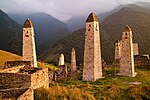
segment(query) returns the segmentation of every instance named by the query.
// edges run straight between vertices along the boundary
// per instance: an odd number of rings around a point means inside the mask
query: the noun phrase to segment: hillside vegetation
[[[41,88],[36,90],[35,91],[35,100],[149,100],[150,98],[150,80],[149,76],[150,74],[150,70],[140,69],[136,69],[137,75],[135,78],[131,77],[120,76],[116,76],[117,70],[117,68],[112,67],[108,67],[104,72],[104,76],[106,77],[95,82],[83,82],[80,80],[73,80],[67,79],[63,81],[59,81],[58,83],[54,83],[50,84],[50,88],[48,89]]]
[[[18,24],[13,20],[4,12],[0,9],[0,49],[3,50],[17,54],[21,55],[22,45],[21,47],[22,43],[22,37],[21,26]]]
[[[0,51],[0,69],[2,69],[2,67],[3,67],[5,62],[8,61],[12,61],[21,60],[22,59],[21,56],[15,55],[17,54],[12,54],[12,53],[1,50]]]
[[[48,47],[51,47],[51,45],[69,33],[67,26],[64,22],[61,21],[46,13],[38,12],[37,13],[27,14],[7,14],[18,23],[21,25],[23,25],[26,19],[29,18],[30,18],[33,24],[35,32],[37,51],[37,54],[41,53],[43,50],[44,47],[44,50],[47,50]],[[47,43],[48,42],[50,43]]]
[[[128,5],[128,6],[121,8],[119,11],[112,14],[107,17],[102,21],[100,21],[100,27],[101,33],[100,31],[101,39],[101,44],[102,52],[102,56],[107,63],[111,63],[113,61],[114,57],[115,42],[119,39],[120,39],[122,34],[122,29],[126,26],[124,25],[129,25],[131,28],[133,32],[133,41],[139,44],[139,48],[140,54],[150,54],[150,42],[149,44],[150,36],[150,14],[150,10],[134,5]],[[67,36],[58,42],[51,48],[46,52],[40,56],[41,59],[47,62],[56,62],[60,53],[64,53],[66,61],[69,62],[70,62],[70,58],[71,48],[75,47],[77,54],[77,58],[78,64],[82,63],[83,61],[83,52],[84,44],[85,28],[81,29],[71,33]]]

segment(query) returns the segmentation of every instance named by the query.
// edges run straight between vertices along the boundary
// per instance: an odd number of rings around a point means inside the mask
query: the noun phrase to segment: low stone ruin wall
[[[48,68],[44,68],[40,70],[38,70],[35,74],[34,72],[31,76],[31,87],[34,89],[42,87],[47,88],[49,87],[49,79],[48,72]]]
[[[0,83],[0,89],[4,89],[15,88],[23,88],[24,86],[24,88],[32,86],[31,85],[31,75],[28,75],[16,73],[0,73],[0,78],[2,81]]]
[[[149,56],[141,55],[136,55],[135,57],[134,55],[134,60],[135,66],[141,68],[150,69],[150,61]]]
[[[23,66],[17,66],[19,67],[15,67],[4,69],[5,70],[0,70],[0,73],[18,73],[19,72],[22,67],[23,69]]]
[[[11,100],[11,99],[15,100],[13,99],[22,100],[33,100],[34,99],[33,90],[34,89],[28,88],[12,88],[14,89],[10,89],[0,90],[0,94],[2,98],[2,99],[9,100],[10,99]]]
[[[28,89],[21,95],[16,99],[18,100],[34,100],[34,90],[30,88]]]
[[[31,61],[9,61],[5,62],[5,64],[4,69],[9,68],[16,66],[26,66],[30,67],[31,65]]]
[[[58,65],[58,69],[55,73],[56,79],[57,80],[65,79],[67,76],[67,65],[60,65],[59,67]]]

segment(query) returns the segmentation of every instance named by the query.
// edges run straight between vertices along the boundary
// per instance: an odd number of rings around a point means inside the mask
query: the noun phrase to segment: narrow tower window
[[[95,29],[97,31],[98,31],[97,27],[97,23]]]

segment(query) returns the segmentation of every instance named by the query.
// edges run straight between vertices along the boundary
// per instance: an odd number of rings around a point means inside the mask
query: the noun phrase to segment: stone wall
[[[2,99],[6,100],[10,100],[8,99],[12,100],[10,99],[15,100],[13,99],[17,100],[15,99],[20,100],[34,100],[34,96],[33,93],[34,93],[33,89],[29,88],[12,88],[14,89],[10,89],[0,90],[0,94],[2,98]]]
[[[17,98],[17,100],[34,100],[34,90],[30,88],[29,89],[25,91],[22,95]]]
[[[26,66],[31,67],[31,61],[9,61],[5,62],[5,64],[4,69],[18,66]]]
[[[19,67],[15,67],[4,69],[5,70],[0,70],[0,73],[18,73],[19,72],[22,67],[23,69],[23,66],[17,66]]]
[[[133,43],[133,55],[138,55],[139,53],[138,47],[138,43]]]
[[[44,88],[48,88],[49,86],[49,79],[48,72],[48,68],[44,68],[40,70],[38,70],[35,74],[34,72],[31,76],[31,87],[34,89],[42,87]]]
[[[136,55],[134,56],[135,60],[134,58],[135,66],[141,68],[150,69],[150,62],[149,55]]]
[[[91,13],[87,19],[86,24],[85,42],[84,51],[84,57],[83,74],[83,81],[96,81],[98,79],[102,78],[102,67],[101,56],[100,39],[99,24],[97,16],[95,14]]]
[[[132,32],[130,28],[128,27],[130,26],[126,26],[123,30],[122,38],[121,43],[121,55],[119,63],[120,67],[119,68],[119,74],[121,75],[135,77],[136,73],[134,71],[134,60],[133,49]]]
[[[50,83],[53,81],[57,80],[56,77],[56,72],[53,70],[48,69],[49,82]]]
[[[122,45],[121,42],[122,44],[121,40],[118,40],[115,44],[115,58],[116,62],[118,60],[120,60],[121,56],[121,47]],[[139,53],[138,47],[138,43],[134,43],[132,44],[133,46],[133,55],[138,55]]]
[[[48,68],[39,69],[35,68],[36,72],[34,72],[31,74],[23,72],[21,73],[22,72],[14,73],[0,73],[0,79],[2,79],[2,81],[0,83],[0,89],[18,88],[21,88],[30,87],[34,89],[42,87],[47,88],[49,87],[49,79],[48,72]],[[32,66],[31,68],[33,68]]]
[[[0,83],[0,89],[4,89],[15,88],[20,88],[31,87],[31,75],[28,75],[16,73],[0,73],[0,78],[2,81]]]
[[[19,69],[19,67],[16,68],[17,71],[17,73],[0,73],[0,95],[2,95],[2,98],[7,98],[8,99],[12,98],[12,99],[17,99],[18,98],[18,100],[33,100],[33,90],[32,89],[40,88],[40,87],[47,88],[49,87],[49,76],[48,76],[48,68],[39,69],[39,68],[33,68],[33,67],[24,67]],[[7,70],[13,69],[12,68],[9,68]],[[27,88],[31,88],[31,89],[27,89]],[[15,72],[11,70],[12,72]],[[26,72],[26,71],[29,71],[29,72]],[[13,68],[15,70],[15,68]],[[18,70],[20,71],[18,72]],[[8,72],[8,71],[5,71]],[[31,73],[31,74],[28,74]],[[30,68],[28,69],[28,68]],[[6,70],[6,69],[5,69]]]
[[[9,100],[9,98],[12,99],[16,99],[26,91],[29,89],[27,88],[15,88],[11,89],[2,89],[4,90],[0,89],[0,95],[2,96],[2,100],[3,99]]]
[[[67,69],[67,65],[60,65],[62,66],[58,66],[58,70],[55,72],[55,76],[56,80],[58,80],[65,79],[67,76],[67,72],[68,74]]]
[[[34,28],[31,21],[29,20],[31,19],[27,19],[24,24],[23,29],[23,36],[22,34],[23,38],[23,52],[22,57],[23,55],[23,61],[31,61],[31,67],[37,67],[37,61],[36,54],[35,39],[34,32]],[[31,25],[28,27],[26,27],[26,25]]]

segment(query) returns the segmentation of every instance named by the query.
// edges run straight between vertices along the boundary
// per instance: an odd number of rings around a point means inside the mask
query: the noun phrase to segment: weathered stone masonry
[[[76,63],[76,55],[75,50],[76,49],[72,48],[71,55],[71,73],[77,72],[76,71],[77,69],[76,66],[77,68]]]
[[[119,60],[120,65],[119,74],[121,75],[135,77],[136,73],[134,71],[134,62],[133,47],[132,36],[133,38],[132,33],[132,32],[130,28],[128,27],[130,26],[126,26],[123,30],[122,38],[121,43],[121,51],[120,62]]]
[[[31,19],[27,19],[24,24],[23,27],[23,55],[22,53],[23,57],[23,61],[31,61],[31,67],[37,67],[37,63],[36,52],[35,44],[34,33],[34,29],[31,21],[29,20]]]
[[[97,17],[94,13],[91,13],[88,17],[86,21],[86,26],[85,41],[84,54],[84,58],[83,75],[83,81],[96,81],[98,79],[102,78],[102,70],[101,57],[100,40],[99,25],[99,21]]]
[[[26,93],[24,94],[29,96],[29,98],[34,98],[30,96],[33,94],[33,88],[34,89],[42,87],[47,88],[49,87],[49,83],[48,68],[44,68],[42,69],[30,67],[31,68],[27,67],[24,67],[26,68],[20,68],[20,69],[19,71],[17,67],[17,71],[18,70],[16,74],[16,70],[16,69],[9,68],[6,70],[1,72],[0,75],[0,79],[2,79],[2,81],[0,83],[0,93],[2,94],[2,98],[7,98],[7,95],[11,93],[11,91],[21,91],[19,92],[14,92],[14,96],[15,95],[17,96],[14,98],[19,98],[17,97],[23,94],[21,94],[19,95],[20,92],[24,93],[23,89],[31,88],[32,90],[30,92],[32,93],[27,92],[27,95]],[[8,69],[11,73],[7,73]],[[13,96],[12,94],[12,96],[11,99]],[[13,73],[14,71],[15,73]]]

